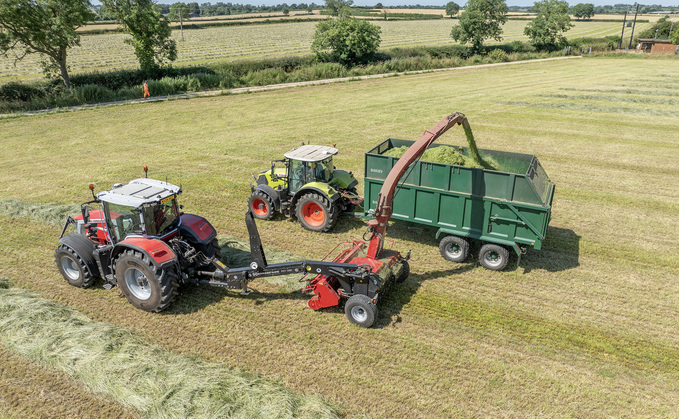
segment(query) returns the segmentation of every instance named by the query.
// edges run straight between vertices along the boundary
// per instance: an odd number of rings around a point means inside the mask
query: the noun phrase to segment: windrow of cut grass
[[[679,310],[679,245],[677,212],[679,166],[675,157],[679,127],[676,104],[623,104],[641,112],[653,107],[665,114],[641,119],[622,113],[576,108],[592,101],[572,98],[573,109],[522,105],[566,100],[535,96],[564,93],[560,88],[663,90],[659,88],[634,86],[630,74],[643,74],[649,85],[678,75],[674,60],[595,58],[424,74],[283,90],[0,120],[0,139],[14,153],[0,155],[0,199],[16,199],[26,203],[67,205],[89,199],[88,182],[100,190],[142,175],[141,166],[150,166],[149,176],[183,185],[183,210],[207,217],[219,232],[245,242],[249,234],[243,222],[252,176],[299,143],[337,144],[336,167],[352,171],[362,183],[365,152],[387,138],[415,139],[449,112],[462,111],[469,119],[479,148],[535,154],[557,187],[549,230],[542,251],[528,251],[518,268],[492,273],[471,262],[453,266],[441,258],[433,232],[390,223],[387,246],[412,254],[410,278],[382,297],[376,327],[368,330],[351,326],[340,308],[313,312],[301,292],[260,280],[251,282],[253,293],[244,298],[234,291],[205,287],[185,287],[166,313],[156,315],[135,309],[114,289],[77,289],[64,282],[52,262],[60,225],[0,215],[0,275],[89,317],[128,330],[164,350],[205,359],[232,368],[244,368],[283,383],[295,392],[317,393],[352,413],[378,417],[675,416],[679,409],[679,389],[675,361],[679,344],[676,315]],[[365,223],[341,216],[336,231],[321,235],[301,229],[296,221],[280,217],[257,224],[265,246],[313,259],[324,257],[338,242],[361,237]],[[453,127],[438,143],[464,145],[463,132]]]
[[[9,349],[42,365],[47,365],[79,381],[93,392],[103,394],[144,417],[256,417],[279,418],[306,417],[337,417],[336,409],[316,396],[297,396],[282,386],[265,381],[250,373],[230,370],[218,364],[205,362],[195,357],[180,356],[150,345],[127,331],[107,324],[92,321],[73,310],[20,289],[0,289],[0,342]]]

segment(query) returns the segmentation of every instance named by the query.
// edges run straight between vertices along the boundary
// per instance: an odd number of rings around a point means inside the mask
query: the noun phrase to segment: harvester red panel
[[[127,237],[122,243],[134,246],[143,250],[149,254],[157,264],[161,265],[164,263],[171,261],[175,259],[175,254],[171,248],[164,242],[160,240],[140,237]]]
[[[216,234],[216,232],[207,220],[202,217],[196,215],[190,214],[183,214],[181,217],[181,222],[184,227],[189,229],[193,231],[197,238],[201,241],[205,241],[209,239],[211,235]]]

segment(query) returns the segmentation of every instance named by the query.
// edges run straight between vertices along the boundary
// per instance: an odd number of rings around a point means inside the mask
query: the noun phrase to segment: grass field
[[[479,147],[536,154],[557,186],[550,228],[542,250],[527,253],[518,269],[491,273],[474,264],[451,265],[441,258],[432,233],[392,224],[387,233],[397,250],[413,252],[411,277],[383,299],[376,328],[362,329],[348,324],[340,308],[315,313],[306,307],[306,297],[279,284],[254,280],[250,297],[219,289],[186,287],[167,312],[159,315],[136,310],[114,289],[77,289],[66,284],[54,265],[52,257],[60,227],[31,218],[0,215],[0,276],[98,321],[113,323],[168,351],[250,371],[282,383],[297,393],[317,393],[351,415],[365,414],[375,417],[425,417],[478,416],[673,417],[679,415],[679,255],[678,187],[679,105],[675,96],[679,71],[676,59],[593,58],[423,74],[271,92],[123,106],[0,121],[0,142],[8,152],[0,156],[0,200],[14,199],[41,206],[73,205],[88,199],[87,183],[94,182],[98,191],[142,174],[141,166],[150,166],[150,176],[183,184],[185,211],[205,215],[221,234],[247,239],[243,218],[252,172],[265,169],[270,161],[301,142],[338,145],[337,165],[362,177],[363,153],[387,137],[414,139],[448,113],[462,110],[469,118]],[[344,217],[335,232],[321,235],[302,230],[295,221],[280,218],[258,224],[264,245],[307,258],[323,257],[336,243],[364,233],[364,223]],[[0,396],[40,390],[43,379],[19,383],[0,378]],[[440,142],[463,144],[463,132],[454,128]],[[54,374],[65,383],[73,378],[40,366],[41,374]],[[32,403],[31,410],[49,416],[48,407]],[[92,402],[88,411],[93,417],[102,407]],[[27,361],[11,358],[18,369]],[[13,407],[26,404],[15,396]],[[0,350],[2,359],[14,356]]]
[[[229,27],[214,27],[184,31],[185,41],[180,41],[180,31],[173,31],[173,37],[177,40],[178,52],[177,65],[204,63],[208,61],[247,59],[309,54],[316,22],[302,22],[270,25],[253,25]],[[132,46],[123,43],[129,36],[122,33],[81,36],[81,46],[73,48],[69,53],[68,61],[72,72],[134,68],[138,66]],[[455,43],[450,36],[451,27],[458,21],[448,19],[431,21],[375,21],[382,29],[382,48],[404,47],[422,45],[445,45]],[[28,56],[14,66],[14,60],[0,57],[0,83],[23,78],[37,78],[42,76],[39,56]],[[567,34],[568,38],[589,37],[600,37],[620,34],[619,23],[597,22],[575,22],[574,26]],[[504,42],[529,39],[522,33],[527,21],[510,21],[504,27]],[[652,24],[640,23],[637,27],[637,33]]]

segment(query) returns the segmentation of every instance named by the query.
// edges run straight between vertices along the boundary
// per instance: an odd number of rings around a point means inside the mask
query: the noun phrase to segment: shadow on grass
[[[530,250],[522,257],[521,266],[524,270],[524,273],[528,273],[533,269],[541,269],[550,272],[557,272],[575,268],[579,266],[579,262],[580,244],[581,236],[577,235],[573,230],[549,226],[541,251]]]

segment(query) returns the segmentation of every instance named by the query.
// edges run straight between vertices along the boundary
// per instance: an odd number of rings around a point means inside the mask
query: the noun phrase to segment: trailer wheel
[[[296,205],[296,215],[301,225],[305,228],[312,231],[324,232],[330,230],[336,223],[338,215],[338,210],[336,204],[332,202],[326,197],[316,193],[311,192],[303,195],[298,201]]]
[[[407,260],[403,259],[400,263],[402,264],[402,268],[397,271],[397,275],[395,279],[396,283],[401,283],[405,281],[408,277],[410,272],[410,269],[409,264]]]
[[[117,283],[123,293],[131,304],[140,309],[151,312],[160,312],[166,308],[177,293],[176,289],[178,285],[177,277],[173,266],[165,268],[156,268],[145,254],[131,250],[127,250],[116,260],[115,269]]]
[[[345,305],[345,314],[350,322],[359,326],[368,328],[373,325],[378,315],[378,310],[376,305],[372,303],[371,299],[365,295],[359,294],[361,295],[354,295],[348,299]]]
[[[81,288],[86,288],[92,285],[96,278],[90,274],[85,263],[79,255],[71,248],[62,244],[55,250],[55,260],[60,272],[66,281],[71,285]]]
[[[479,252],[479,262],[484,268],[498,271],[503,269],[507,266],[509,258],[509,253],[507,249],[499,245],[486,243],[482,246]]]
[[[469,242],[464,238],[452,235],[448,235],[441,239],[439,246],[440,252],[444,259],[453,262],[463,262],[468,257],[469,251]]]
[[[272,199],[269,195],[264,192],[260,190],[255,190],[252,194],[249,199],[249,206],[252,211],[254,217],[260,219],[265,220],[269,220],[273,218],[274,214],[274,203]]]

